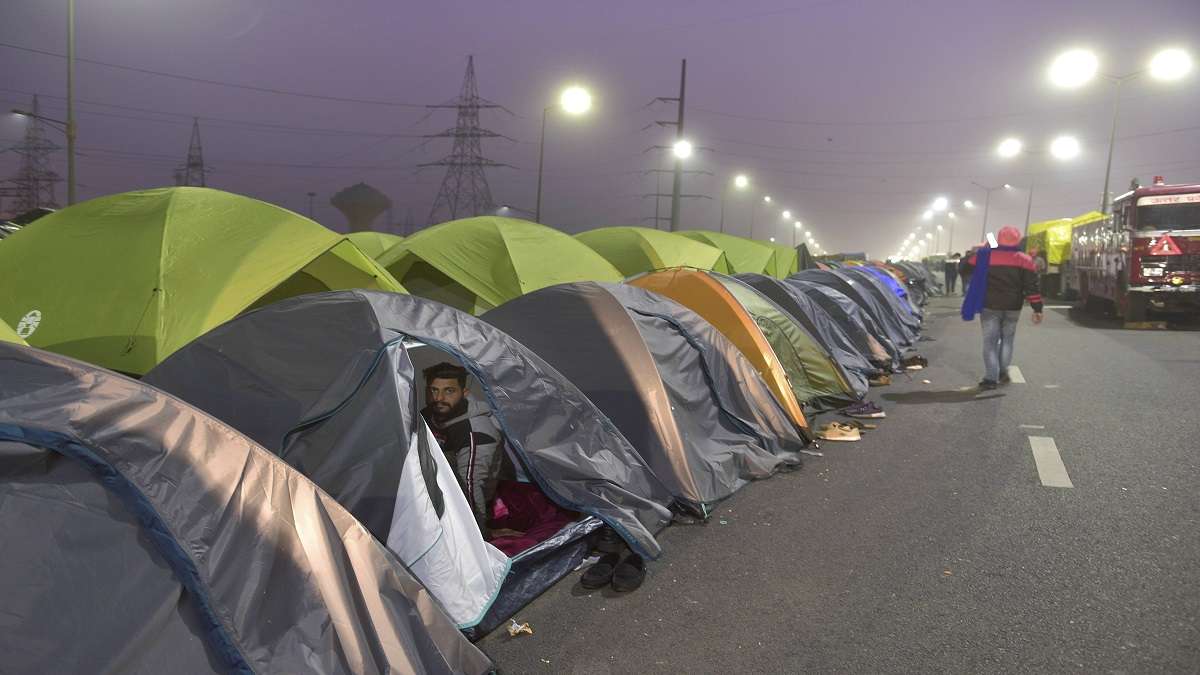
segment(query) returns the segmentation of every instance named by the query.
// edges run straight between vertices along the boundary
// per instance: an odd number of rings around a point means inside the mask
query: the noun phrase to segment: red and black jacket
[[[1044,310],[1039,285],[1039,279],[1033,259],[1023,252],[999,248],[991,250],[984,307],[988,309],[1013,311],[1021,309],[1026,299],[1036,313],[1040,313]],[[969,280],[975,270],[977,254],[973,253],[960,263],[960,272],[964,280]]]

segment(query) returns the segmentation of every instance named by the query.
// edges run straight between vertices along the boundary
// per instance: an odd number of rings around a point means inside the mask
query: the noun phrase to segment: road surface
[[[870,394],[889,414],[861,443],[825,444],[801,471],[752,484],[724,503],[708,524],[672,527],[660,535],[665,555],[651,567],[644,588],[625,596],[582,590],[575,572],[517,614],[536,634],[510,639],[503,627],[479,643],[505,673],[735,673],[1064,672],[1099,673],[1200,672],[1200,332],[1128,332],[1103,323],[1081,323],[1064,309],[1048,309],[1045,324],[1035,327],[1023,316],[1014,360],[1025,382],[982,394],[972,388],[981,376],[978,324],[960,321],[953,301],[939,298],[929,307],[926,334],[935,340],[919,344],[931,367]]]

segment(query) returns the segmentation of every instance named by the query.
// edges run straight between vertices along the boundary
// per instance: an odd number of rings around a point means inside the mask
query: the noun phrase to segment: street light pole
[[[1109,188],[1112,162],[1117,130],[1120,100],[1123,84],[1127,78],[1115,78],[1115,91],[1112,120],[1103,191],[1102,192],[1100,210],[1102,214],[1108,214],[1110,206],[1109,201]]]
[[[542,203],[543,180],[544,158],[545,133],[547,117],[549,110],[554,106],[548,106],[544,108],[541,123],[541,130],[539,146],[539,158],[538,171],[537,190],[534,221],[540,224],[541,220],[540,216]]]
[[[1031,174],[1029,192],[1027,200],[1027,209],[1023,234],[1027,236],[1030,223],[1031,211],[1033,197],[1035,186],[1035,179]]]
[[[74,77],[75,55],[75,0],[68,0],[68,25],[66,127],[67,154],[68,192],[67,197],[68,205],[73,205],[76,201],[76,126],[74,114]]]

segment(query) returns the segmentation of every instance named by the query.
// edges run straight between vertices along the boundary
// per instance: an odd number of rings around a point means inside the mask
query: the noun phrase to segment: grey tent
[[[873,273],[859,267],[848,267],[834,271],[841,277],[861,288],[864,296],[875,299],[884,307],[890,309],[892,314],[903,328],[908,336],[915,342],[921,328],[921,318],[914,314],[915,308],[906,300],[899,297],[895,291]]]
[[[867,312],[899,350],[903,351],[914,343],[914,337],[898,318],[894,309],[876,296],[863,282],[853,277],[848,278],[840,274],[840,270],[805,270],[789,277],[821,284],[834,289],[850,298]]]
[[[732,343],[692,311],[657,294],[629,285],[583,282],[552,286],[512,300],[480,316],[537,353],[575,384],[611,419],[685,508],[707,515],[711,504],[732,494],[750,480],[767,477],[782,466],[799,464],[803,442],[760,376]]]
[[[768,297],[804,326],[820,343],[839,365],[859,396],[863,396],[867,392],[869,379],[879,374],[881,369],[871,363],[867,354],[861,352],[849,336],[825,309],[797,289],[790,287],[781,280],[758,274],[740,274],[735,276]]]
[[[853,275],[866,281],[875,287],[885,300],[895,308],[905,325],[919,333],[923,316],[922,310],[912,301],[909,290],[904,283],[900,282],[891,272],[872,265],[846,268],[843,272]]]
[[[901,360],[901,351],[889,337],[887,333],[865,309],[850,297],[831,287],[812,281],[806,281],[794,276],[783,281],[787,286],[797,290],[824,309],[844,330],[862,353],[869,354],[871,363],[886,370],[899,369]]]
[[[234,430],[152,387],[65,357],[0,342],[0,541],[6,542],[0,565],[2,670],[25,673],[98,672],[176,673],[482,673],[492,670],[488,659],[467,641],[423,586],[343,508],[299,473]]]
[[[580,563],[588,548],[584,535],[604,521],[622,535],[636,552],[655,558],[661,550],[653,535],[670,521],[671,494],[617,429],[574,385],[532,352],[487,323],[440,303],[412,296],[364,291],[345,291],[304,296],[280,302],[242,316],[193,341],[147,374],[145,380],[176,394],[251,436],[308,476],[350,510],[382,541],[389,541],[401,472],[423,389],[414,361],[458,359],[477,381],[515,459],[546,496],[561,507],[591,516],[574,522],[536,546],[516,556],[499,596],[491,601],[487,614],[465,624],[477,634],[487,631]]]

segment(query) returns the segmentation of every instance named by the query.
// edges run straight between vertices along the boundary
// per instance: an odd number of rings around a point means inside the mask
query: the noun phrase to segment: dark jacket
[[[993,310],[1020,310],[1027,299],[1035,312],[1042,313],[1043,303],[1039,288],[1039,278],[1033,260],[1024,252],[999,249],[990,251],[990,258],[984,307]],[[960,262],[959,271],[964,280],[973,279],[977,255],[973,253]]]
[[[947,259],[944,263],[944,273],[946,278],[957,277],[959,273],[959,267],[960,261],[956,259]]]
[[[504,455],[502,447],[502,436],[487,405],[465,397],[462,402],[451,411],[446,419],[439,421],[431,407],[426,407],[421,412],[451,465],[474,513],[481,530],[485,530],[489,518]]]

